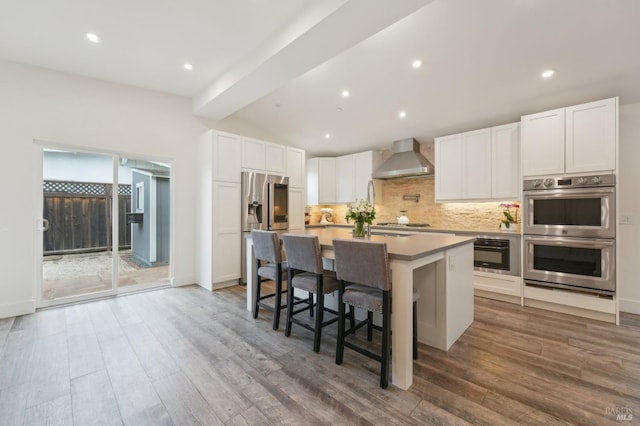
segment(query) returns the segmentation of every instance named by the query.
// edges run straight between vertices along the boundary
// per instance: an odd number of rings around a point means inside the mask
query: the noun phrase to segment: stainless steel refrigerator
[[[255,229],[262,230],[288,230],[289,220],[288,185],[289,177],[252,172],[242,172],[241,182],[242,186],[241,206],[242,214],[241,222],[243,231],[241,256],[242,274],[241,283],[246,283],[246,268],[245,263],[246,241],[246,234]]]

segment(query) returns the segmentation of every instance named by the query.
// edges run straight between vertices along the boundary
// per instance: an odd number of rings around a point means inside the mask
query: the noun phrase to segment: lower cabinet
[[[213,217],[212,280],[214,289],[216,284],[238,279],[241,275],[241,239],[242,235],[241,228],[241,185],[236,183],[213,182]]]
[[[474,271],[474,288],[476,295],[498,300],[521,304],[522,294],[522,278],[519,276],[515,276],[478,271]]]

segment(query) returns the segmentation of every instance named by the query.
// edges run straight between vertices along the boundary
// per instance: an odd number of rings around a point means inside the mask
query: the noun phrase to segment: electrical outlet
[[[629,214],[624,214],[619,216],[619,224],[622,225],[633,225],[634,223],[634,219],[633,215]]]

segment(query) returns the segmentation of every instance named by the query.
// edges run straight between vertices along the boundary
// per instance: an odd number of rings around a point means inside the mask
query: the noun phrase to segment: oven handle
[[[583,198],[585,194],[598,196],[616,193],[614,187],[591,187],[589,188],[569,188],[561,189],[539,190],[527,190],[523,191],[524,198],[537,198],[535,199],[544,198],[553,198],[557,197],[568,198]]]
[[[610,240],[589,238],[577,238],[557,237],[535,236],[525,235],[524,240],[525,244],[531,243],[544,245],[565,247],[568,246],[580,248],[609,248],[614,246],[614,240]]]

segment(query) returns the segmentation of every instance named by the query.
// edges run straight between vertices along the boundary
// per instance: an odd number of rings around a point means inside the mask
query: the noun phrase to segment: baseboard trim
[[[35,299],[30,299],[32,300],[28,300],[9,304],[4,304],[0,305],[0,319],[4,318],[8,318],[16,316],[34,313],[36,306]]]
[[[619,298],[619,311],[622,312],[640,315],[640,300],[625,299]]]

